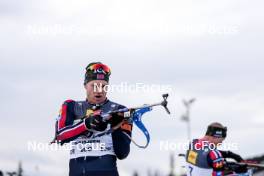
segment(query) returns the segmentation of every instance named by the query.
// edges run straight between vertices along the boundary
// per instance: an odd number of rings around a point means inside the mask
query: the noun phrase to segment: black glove
[[[248,171],[247,168],[247,164],[240,164],[233,162],[227,162],[226,165],[226,171],[225,175],[230,174],[234,172],[238,174],[242,173],[246,173]]]
[[[241,165],[240,165],[234,170],[236,174],[237,172],[238,174],[241,173],[245,173],[249,170],[247,170],[247,165],[245,164]]]
[[[238,162],[244,161],[243,160],[243,158],[241,156],[230,151],[220,151],[222,154],[224,158],[231,158],[237,161]]]
[[[124,116],[123,113],[114,113],[116,114],[112,114],[112,116],[110,120],[109,121],[112,127],[116,126],[117,125],[124,120]]]
[[[102,119],[103,118],[99,115],[94,115],[96,116],[90,116],[86,118],[85,119],[85,124],[88,129],[90,129],[98,131],[104,131],[107,127],[108,122],[107,124],[107,122],[103,122]]]

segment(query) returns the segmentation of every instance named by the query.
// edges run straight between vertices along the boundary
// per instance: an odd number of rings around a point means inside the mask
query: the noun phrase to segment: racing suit
[[[130,151],[130,141],[124,133],[125,133],[131,136],[132,124],[128,122],[123,123],[121,127],[111,133],[96,137],[93,136],[106,131],[120,122],[121,117],[116,114],[112,117],[110,122],[104,131],[97,131],[86,128],[84,117],[87,116],[97,110],[100,110],[105,113],[125,107],[107,99],[101,104],[92,104],[87,101],[78,101],[68,100],[63,103],[60,114],[56,122],[56,140],[62,144],[71,142],[69,169],[69,176],[118,176],[118,172],[116,162],[117,159],[123,159],[127,157]]]
[[[187,176],[223,176],[224,174],[223,169],[224,171],[224,159],[220,151],[216,149],[211,149],[210,147],[210,143],[206,141],[203,141],[198,139],[194,139],[189,146],[189,148],[187,151],[186,158]]]

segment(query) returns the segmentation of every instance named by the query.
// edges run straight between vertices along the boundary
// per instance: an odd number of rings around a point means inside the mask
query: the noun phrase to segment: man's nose
[[[95,93],[99,93],[103,92],[103,90],[102,86],[96,86],[95,88],[94,86],[94,91]]]
[[[98,93],[102,93],[103,91],[102,87],[101,87],[95,90],[97,91],[94,92]]]

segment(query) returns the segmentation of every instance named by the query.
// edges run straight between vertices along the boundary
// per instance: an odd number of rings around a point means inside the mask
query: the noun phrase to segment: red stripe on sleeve
[[[79,135],[87,130],[87,129],[84,122],[79,125],[71,129],[66,130],[62,132],[62,133],[57,136],[57,140],[65,140],[76,136]]]
[[[62,106],[61,111],[61,115],[60,113],[61,118],[59,120],[58,126],[58,130],[59,130],[64,127],[66,126],[67,111],[67,103],[74,101],[70,99],[68,100],[66,100]]]
[[[210,159],[214,160],[213,161],[218,158],[216,153],[214,152],[216,151],[211,151],[209,154]]]
[[[59,120],[58,130],[59,130],[64,127],[65,127],[66,118],[67,114],[67,105],[65,104],[62,105],[61,114],[61,118]]]

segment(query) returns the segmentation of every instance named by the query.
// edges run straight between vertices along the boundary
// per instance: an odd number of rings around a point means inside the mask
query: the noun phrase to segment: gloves
[[[86,128],[91,130],[102,131],[106,130],[108,122],[107,124],[107,122],[103,122],[102,119],[103,118],[99,115],[94,115],[96,116],[90,116],[86,118],[85,117],[85,122]]]
[[[247,170],[247,165],[245,164],[241,165],[239,165],[235,170],[234,169],[235,173],[241,174],[239,173],[245,173],[249,170]]]
[[[117,114],[112,114],[112,116],[110,120],[109,121],[112,127],[116,126],[117,125],[124,120],[124,117],[122,113],[115,113]]]
[[[234,173],[234,172],[238,174],[245,173],[247,173],[248,169],[247,168],[247,164],[241,164],[240,162],[240,164],[233,162],[226,162],[225,169],[226,169],[225,171],[225,175],[229,175],[227,174],[233,175]]]

